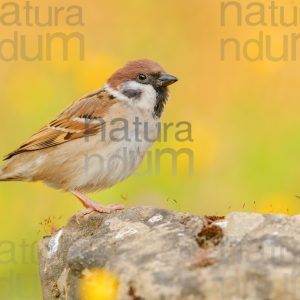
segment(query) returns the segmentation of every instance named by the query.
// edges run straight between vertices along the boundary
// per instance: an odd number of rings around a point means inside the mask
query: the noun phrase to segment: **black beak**
[[[158,78],[157,83],[157,85],[162,87],[166,87],[178,81],[178,80],[175,76],[168,74],[163,74]]]

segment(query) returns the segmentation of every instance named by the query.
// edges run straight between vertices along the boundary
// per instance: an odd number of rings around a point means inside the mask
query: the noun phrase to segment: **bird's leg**
[[[92,212],[107,213],[107,214],[111,213],[115,211],[124,209],[124,206],[120,204],[109,205],[107,206],[100,205],[100,204],[93,201],[83,194],[77,191],[71,191],[72,194],[77,197],[86,209],[85,209],[77,214],[78,217],[81,217]]]

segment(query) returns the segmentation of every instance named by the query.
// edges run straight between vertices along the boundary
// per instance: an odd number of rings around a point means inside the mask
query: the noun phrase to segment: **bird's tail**
[[[1,167],[0,165],[0,181],[15,181],[19,180],[18,176],[15,172],[14,168],[9,164],[9,160],[6,164],[5,162]]]
[[[0,181],[6,181],[6,177],[3,170],[3,166],[0,166]]]
[[[3,171],[2,173],[0,169],[0,181],[14,181],[18,180],[17,178],[8,174],[3,174]]]

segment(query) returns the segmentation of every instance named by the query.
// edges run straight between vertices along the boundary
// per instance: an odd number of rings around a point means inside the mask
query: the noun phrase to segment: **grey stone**
[[[39,245],[40,269],[44,300],[78,300],[78,283],[84,269],[103,268],[114,273],[120,279],[119,300],[126,300],[203,300],[293,300],[300,299],[300,216],[266,215],[251,213],[233,213],[224,218],[208,217],[170,211],[156,208],[142,207],[129,209],[108,215],[102,214],[91,214],[77,221],[75,217],[71,218],[64,228],[52,236],[44,238]]]

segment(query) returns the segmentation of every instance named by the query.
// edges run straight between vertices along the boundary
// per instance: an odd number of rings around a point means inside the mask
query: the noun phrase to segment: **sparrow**
[[[41,181],[50,187],[71,193],[79,199],[85,208],[78,214],[83,215],[93,212],[108,213],[123,209],[123,205],[117,204],[104,206],[88,198],[85,193],[103,190],[120,182],[132,174],[142,161],[144,156],[158,137],[161,119],[168,97],[168,86],[179,80],[174,76],[166,73],[162,67],[157,63],[147,59],[139,60],[131,61],[111,75],[103,87],[90,93],[76,101],[68,107],[54,120],[34,134],[23,144],[4,158],[5,163],[0,167],[0,181],[21,181],[30,182]]]

